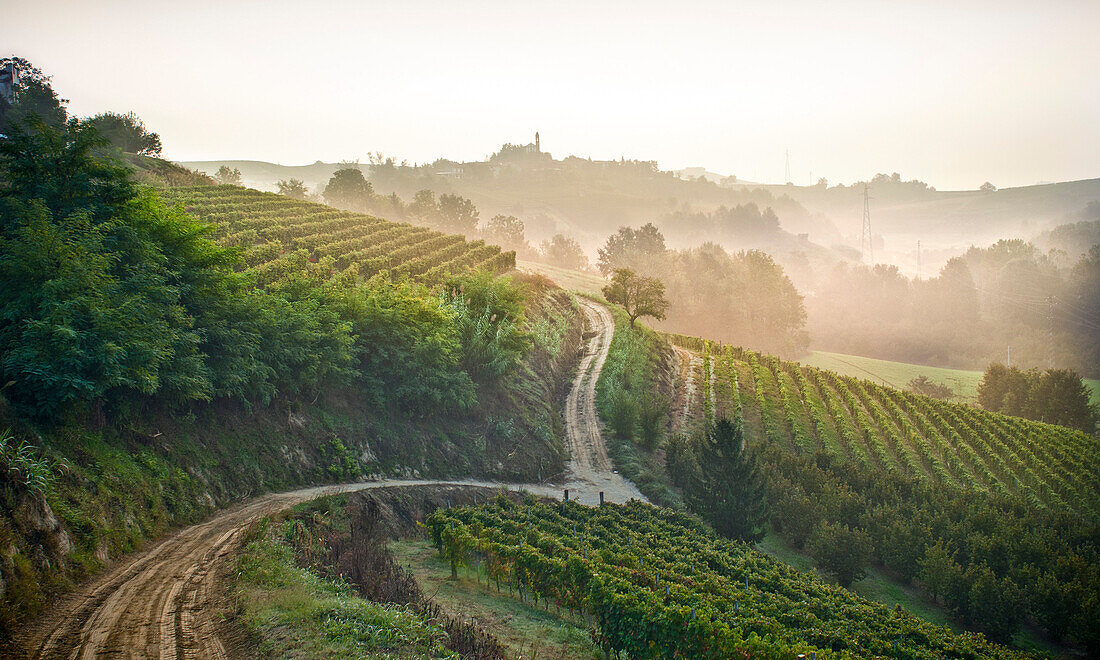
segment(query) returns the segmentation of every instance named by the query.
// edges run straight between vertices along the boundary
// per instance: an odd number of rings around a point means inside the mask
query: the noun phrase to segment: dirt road
[[[602,490],[609,501],[622,502],[632,499],[646,500],[634,484],[613,471],[602,435],[596,409],[596,384],[609,352],[614,329],[614,321],[610,312],[602,305],[583,298],[577,298],[586,315],[586,323],[591,334],[566,401],[566,436],[571,458],[567,465],[567,484],[579,492],[575,497],[583,503],[598,503],[598,493]]]
[[[572,457],[565,485],[505,484],[472,480],[391,480],[310,488],[264,496],[221,510],[203,522],[180,530],[146,550],[126,558],[57,602],[48,614],[25,625],[14,642],[31,658],[89,659],[94,658],[226,658],[225,649],[215,630],[216,601],[218,594],[217,571],[233,553],[251,522],[320,495],[392,486],[470,485],[524,490],[543,496],[562,498],[564,488],[569,488],[571,497],[585,503],[596,503],[601,489],[609,502],[624,502],[633,497],[643,499],[633,484],[611,471],[595,410],[595,384],[609,349],[614,326],[610,313],[603,306],[581,299],[581,304],[593,334],[567,401],[567,433]]]

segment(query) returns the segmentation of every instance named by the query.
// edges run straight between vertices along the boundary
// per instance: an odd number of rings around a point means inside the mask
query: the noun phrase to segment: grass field
[[[984,372],[926,366],[865,357],[819,351],[813,351],[809,356],[798,360],[803,364],[853,377],[872,380],[877,383],[903,390],[911,379],[924,375],[935,382],[948,385],[955,393],[955,400],[966,403],[977,404],[977,389]],[[1095,404],[1100,403],[1100,380],[1086,379],[1086,385],[1091,389],[1091,401]]]
[[[562,288],[598,296],[602,296],[602,288],[607,284],[606,280],[597,274],[572,270],[535,262],[517,260],[516,266],[518,270],[540,274],[549,278]]]

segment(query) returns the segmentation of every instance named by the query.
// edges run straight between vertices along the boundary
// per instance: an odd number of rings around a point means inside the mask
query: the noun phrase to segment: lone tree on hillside
[[[589,266],[588,259],[580,245],[575,239],[559,233],[554,235],[550,240],[544,240],[541,244],[541,251],[543,259],[552,265],[569,269],[585,271]]]
[[[322,193],[325,203],[338,208],[358,212],[366,212],[375,196],[372,184],[366,180],[361,170],[357,164],[349,164],[335,171],[324,189]]]
[[[242,176],[240,170],[236,168],[231,169],[227,166],[223,165],[218,168],[213,178],[220,184],[242,186]]]
[[[300,200],[305,200],[309,196],[309,192],[303,181],[292,177],[289,181],[285,180],[281,180],[277,182],[278,194]]]
[[[713,525],[716,531],[725,536],[754,543],[763,538],[768,514],[765,496],[765,483],[757,462],[746,450],[741,425],[722,417],[711,427],[703,443],[696,451],[699,471],[687,493],[687,498],[692,509]]]
[[[161,139],[158,134],[147,129],[139,117],[133,112],[122,114],[110,112],[105,112],[94,116],[86,121],[114,146],[125,152],[141,155],[152,156],[160,156],[162,149]]]
[[[649,316],[659,320],[664,319],[670,302],[664,298],[665,288],[662,282],[656,278],[639,276],[629,268],[615,269],[611,283],[601,289],[608,302],[621,305],[629,317],[631,327],[634,327],[636,319],[643,316]]]

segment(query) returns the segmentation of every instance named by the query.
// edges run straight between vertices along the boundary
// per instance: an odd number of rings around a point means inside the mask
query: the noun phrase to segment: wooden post
[[[565,489],[564,492],[564,500],[562,501],[568,502],[569,500],[569,489]]]
[[[599,495],[599,502],[600,506],[604,506],[604,492],[600,490]]]

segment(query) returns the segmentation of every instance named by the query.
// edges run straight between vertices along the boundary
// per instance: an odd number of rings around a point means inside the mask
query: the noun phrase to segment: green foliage
[[[606,276],[610,276],[616,271],[623,268],[649,272],[666,257],[667,251],[664,237],[654,224],[648,223],[636,230],[630,227],[620,227],[617,233],[609,236],[604,247],[598,250],[598,265],[600,272]]]
[[[57,469],[52,460],[38,456],[35,447],[23,440],[17,442],[9,429],[0,432],[0,486],[6,489],[38,495],[44,495],[56,481]]]
[[[59,98],[49,83],[50,77],[21,57],[0,57],[0,69],[12,66],[18,71],[18,82],[13,89],[14,101],[11,107],[0,113],[0,134],[10,135],[14,132],[26,131],[28,126],[38,123],[57,129],[63,127],[67,120],[66,100]]]
[[[651,394],[646,394],[640,397],[637,407],[637,416],[638,440],[645,450],[652,452],[660,447],[667,412],[659,398]]]
[[[84,121],[95,130],[113,146],[124,152],[149,156],[160,156],[162,145],[159,135],[146,129],[140,118],[133,112],[122,114],[109,112],[96,115]]]
[[[354,165],[336,170],[327,184],[322,194],[327,204],[344,209],[359,212],[366,212],[370,207],[375,194],[371,183],[366,180],[358,166]],[[284,194],[280,188],[280,194]]]
[[[286,533],[294,520],[260,529],[258,537],[246,545],[236,563],[234,574],[235,593],[245,627],[261,641],[261,650],[271,657],[298,659],[322,657],[361,658],[395,657],[456,658],[460,657],[446,648],[447,634],[440,622],[428,620],[405,607],[371,602],[357,596],[353,587],[339,580],[326,579],[307,569],[298,567],[291,547],[275,538],[278,532]]]
[[[639,420],[646,411],[639,411],[640,405],[651,406],[663,413],[670,408],[670,397],[664,385],[664,343],[657,334],[641,326],[631,328],[622,312],[612,309],[616,321],[608,356],[600,375],[596,389],[596,404],[600,419],[609,426],[610,431],[607,435],[609,454],[617,469],[628,478],[653,502],[682,509],[683,504],[679,494],[670,487],[663,467],[655,456],[646,452],[634,440],[639,432]]]
[[[885,657],[930,659],[947,657],[1020,658],[1024,655],[990,643],[979,635],[954,633],[896,609],[869,602],[756,551],[746,544],[717,537],[694,517],[636,502],[587,508],[573,503],[517,504],[500,497],[493,504],[437,510],[425,521],[440,553],[458,564],[465,562],[490,566],[494,579],[555,604],[584,612],[593,618],[594,638],[606,652],[637,658],[788,658],[811,653],[822,659]]]
[[[443,301],[454,313],[461,347],[460,364],[475,382],[493,382],[508,373],[531,346],[531,337],[522,329],[525,322],[523,312],[527,294],[524,286],[508,277],[496,278],[489,271],[480,270],[448,279],[444,286]]]
[[[561,268],[584,271],[589,269],[589,261],[582,248],[575,238],[560,234],[555,234],[551,239],[543,241],[540,246],[543,260],[550,264]]]
[[[953,398],[955,395],[954,391],[948,385],[934,382],[925,375],[921,375],[909,380],[906,384],[906,388],[916,394],[933,398],[945,400]]]
[[[629,317],[630,325],[633,327],[637,318],[650,316],[658,320],[664,319],[669,303],[664,296],[664,286],[658,279],[636,275],[630,268],[615,269],[610,285],[603,287],[603,293],[608,302],[621,305]]]
[[[904,581],[914,577],[970,625],[1006,636],[1005,624],[1021,620],[974,608],[969,596],[982,562],[998,578],[983,585],[987,591],[1003,589],[1005,602],[1023,601],[1028,618],[1085,647],[1100,641],[1093,633],[1100,610],[1079,606],[1069,612],[1065,602],[1092,603],[1100,591],[1096,537],[1098,478],[1094,437],[1070,429],[992,413],[782,361],[736,347],[719,348],[698,338],[674,336],[673,341],[697,351],[728,354],[730,367],[716,384],[717,409],[740,410],[766,474],[774,527],[791,546],[800,547],[821,523],[862,531],[872,540],[873,559]]]
[[[278,194],[294,199],[303,200],[309,197],[309,192],[304,182],[296,178],[292,178],[288,180],[281,180],[277,182]]]
[[[197,186],[165,189],[161,194],[170,201],[184,205],[189,213],[215,225],[219,243],[244,247],[243,259],[254,282],[262,287],[294,273],[310,273],[321,278],[347,275],[366,280],[377,274],[388,274],[397,279],[408,277],[424,283],[441,283],[449,276],[483,268],[498,275],[515,267],[515,254],[478,241],[467,242],[460,236],[444,234],[423,227],[391,222],[370,216],[336,210],[332,207],[233,186]],[[390,198],[374,197],[376,207]]]
[[[351,287],[340,290],[337,304],[341,317],[349,322],[356,339],[358,383],[377,405],[384,406],[391,400],[407,410],[423,413],[469,409],[474,404],[475,396],[470,373],[464,370],[461,320],[454,311],[420,285],[404,280],[396,282],[376,276],[364,287]]]
[[[218,184],[225,185],[242,186],[242,176],[239,168],[230,168],[227,166],[223,165],[218,168],[213,177]]]
[[[991,364],[978,387],[978,400],[984,409],[1070,427],[1090,433],[1094,431],[1100,415],[1096,407],[1090,404],[1090,391],[1079,375],[1071,370],[1050,369],[1041,373],[1036,369],[1023,371],[1016,367],[1007,367],[1001,364]]]
[[[843,524],[837,525],[823,523],[809,540],[808,548],[817,565],[826,572],[835,576],[841,586],[850,587],[852,583],[865,577],[867,566],[872,556],[873,546],[870,537],[860,529],[852,529]]]
[[[515,216],[498,214],[489,220],[482,230],[482,234],[489,243],[498,245],[515,250],[526,248],[526,242],[524,234],[525,228],[524,223]]]
[[[764,478],[755,457],[748,452],[743,439],[741,425],[721,417],[707,432],[705,439],[695,451],[698,468],[698,479],[686,489],[686,499],[691,510],[703,517],[722,535],[751,543],[757,542],[765,536],[768,516]]]
[[[630,442],[634,440],[638,427],[638,408],[636,400],[626,390],[618,389],[611,393],[609,398],[608,413],[606,421],[611,432],[616,438]]]

